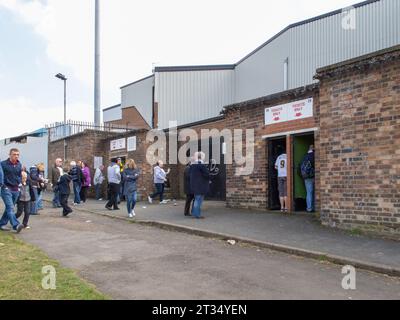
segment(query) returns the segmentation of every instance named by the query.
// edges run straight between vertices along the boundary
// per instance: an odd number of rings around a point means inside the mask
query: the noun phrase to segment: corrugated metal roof
[[[292,24],[283,29],[282,31],[275,35],[264,43],[258,47],[235,64],[235,67],[253,55],[264,47],[290,29],[303,25],[319,20],[335,15],[343,13],[343,9],[339,9],[334,11],[321,15],[305,20],[295,23]],[[375,2],[382,1],[380,0],[368,0],[356,4],[351,6],[355,8],[356,8],[364,6],[372,3]]]

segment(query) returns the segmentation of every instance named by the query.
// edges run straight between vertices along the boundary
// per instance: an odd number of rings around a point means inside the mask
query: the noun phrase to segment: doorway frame
[[[293,152],[292,148],[293,142],[293,137],[304,134],[309,135],[314,134],[314,145],[315,147],[316,136],[316,132],[320,130],[319,127],[311,127],[309,128],[301,129],[297,130],[287,131],[275,133],[262,136],[262,139],[265,140],[267,145],[266,148],[268,151],[268,141],[273,139],[286,138],[286,149],[288,160],[288,178],[287,182],[288,206],[290,213],[295,213],[294,208],[294,198],[293,189],[294,191],[293,185],[294,181],[293,176]],[[269,190],[266,196],[267,196],[267,202],[269,207]],[[269,168],[267,162],[267,170]],[[268,185],[269,183],[269,177],[268,179]]]
[[[295,134],[292,134],[290,139],[291,161],[291,175],[292,179],[291,184],[291,191],[290,195],[291,201],[291,212],[294,213],[298,213],[302,211],[296,211],[295,204],[295,182],[296,170],[294,158],[294,142],[296,137],[307,136],[313,136],[314,144],[314,149],[315,147],[316,135],[316,131],[315,130],[313,131],[303,132]],[[315,201],[315,186],[314,188],[314,203]]]
[[[280,140],[284,140],[286,144],[285,149],[287,154],[287,137],[284,133],[283,135],[277,135],[273,137],[269,138],[266,139],[267,159],[267,164],[268,184],[268,191],[266,195],[267,198],[268,210],[274,211],[277,209],[272,209],[270,198],[271,188],[270,183],[271,181],[270,170],[275,170],[274,165],[275,164],[272,164],[273,168],[270,168],[270,163],[269,159],[270,155],[270,143],[273,143],[273,141]]]

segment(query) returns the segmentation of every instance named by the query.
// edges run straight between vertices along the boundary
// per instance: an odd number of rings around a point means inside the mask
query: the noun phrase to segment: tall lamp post
[[[66,76],[60,73],[58,73],[55,77],[59,79],[64,81],[64,121],[63,128],[64,146],[64,162],[66,159],[66,139],[65,141],[66,133],[66,80],[67,80]]]

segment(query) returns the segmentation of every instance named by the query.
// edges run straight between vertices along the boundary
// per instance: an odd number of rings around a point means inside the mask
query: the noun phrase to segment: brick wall
[[[184,175],[185,165],[182,164],[170,165],[166,162],[167,167],[171,168],[171,172],[169,175],[170,196],[176,199],[185,197],[184,190],[184,185],[183,183],[184,179]],[[180,129],[178,132],[180,132],[185,129],[190,129],[194,130],[199,138],[201,138],[201,130],[211,130],[216,129],[222,131],[226,126],[225,119],[219,119],[217,120],[212,120],[212,121]],[[178,142],[178,149],[182,147],[186,142]]]
[[[126,133],[110,138],[105,141],[106,147],[106,157],[107,161],[113,158],[121,157],[125,157],[127,160],[131,158],[134,159],[141,173],[141,174],[137,182],[138,194],[138,199],[139,201],[147,198],[148,195],[153,192],[153,182],[152,167],[148,163],[146,159],[146,152],[149,145],[146,141],[146,130],[141,130],[137,132],[132,132]],[[110,151],[110,141],[123,138],[127,139],[127,138],[136,136],[136,150],[127,152],[127,148],[113,151]],[[106,167],[108,164],[106,162]]]
[[[86,162],[91,170],[92,183],[93,185],[94,169],[94,157],[103,157],[104,162],[106,159],[106,150],[105,140],[112,134],[104,132],[91,130],[87,130],[79,134],[66,138],[66,161],[64,161],[64,167],[70,167],[69,165],[72,160],[78,161],[79,160]],[[49,176],[51,179],[51,168],[57,158],[63,158],[64,150],[64,140],[58,140],[60,141],[50,142],[48,147],[49,163]],[[89,189],[88,196],[93,198],[94,194],[94,189],[93,187]]]
[[[321,116],[320,147],[321,177],[321,211],[323,223],[346,228],[357,228],[387,234],[400,234],[400,75],[400,47],[396,50],[358,59],[351,63],[320,70],[318,76],[321,82],[320,86]]]
[[[226,108],[226,126],[230,129],[243,129],[243,154],[245,154],[245,138],[244,134],[246,129],[254,129],[255,136],[254,157],[254,170],[252,174],[244,176],[238,176],[234,174],[239,167],[236,163],[227,166],[227,207],[236,207],[258,209],[267,209],[268,205],[268,194],[269,190],[268,181],[268,155],[267,140],[262,137],[266,135],[276,134],[299,130],[317,128],[319,121],[319,98],[317,86],[310,86],[310,87],[267,97],[235,106]],[[314,117],[266,126],[264,125],[265,117],[265,109],[274,106],[308,98],[314,97]],[[319,177],[319,133],[315,131],[316,163],[316,205],[318,210],[320,201],[319,188],[320,184]],[[290,148],[287,147],[288,159],[290,159]],[[291,164],[289,161],[288,165],[290,169]]]
[[[150,127],[136,108],[137,107],[129,107],[127,108],[123,108],[122,111],[122,118],[119,120],[112,121],[108,122],[105,122],[105,124],[118,125],[120,125],[132,128],[142,129],[142,128],[146,129],[150,129]]]

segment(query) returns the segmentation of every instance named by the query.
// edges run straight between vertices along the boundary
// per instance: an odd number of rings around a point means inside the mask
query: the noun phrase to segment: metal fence
[[[96,124],[88,122],[72,121],[67,121],[66,123],[62,122],[58,122],[45,126],[49,133],[49,138],[51,142],[66,138],[83,132],[86,130],[92,130],[105,132],[116,133],[121,133],[135,130],[138,128],[121,125],[113,124],[105,124],[98,126]]]

